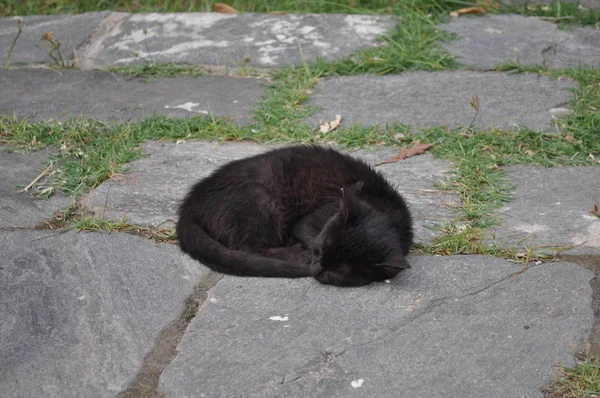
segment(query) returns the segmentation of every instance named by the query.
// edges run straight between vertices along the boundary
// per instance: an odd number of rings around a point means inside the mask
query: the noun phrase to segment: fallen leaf
[[[238,12],[236,9],[226,4],[222,3],[215,3],[213,6],[213,11],[223,13],[234,14]]]
[[[531,150],[527,150],[526,152],[525,150],[525,154],[529,156],[533,155],[535,152]]]
[[[484,14],[485,12],[484,8],[478,7],[465,7],[467,8],[462,8],[451,12],[448,14],[452,17],[457,17],[464,14]]]
[[[340,116],[342,115],[336,115],[334,120],[329,122],[320,121],[320,126],[319,128],[321,132],[325,134],[330,132],[336,129],[340,126],[342,117]]]
[[[415,140],[412,147],[408,148],[401,148],[398,154],[393,158],[376,164],[375,166],[379,166],[385,164],[392,163],[411,157],[425,153],[427,150],[433,146],[433,144],[421,144],[419,140]]]
[[[593,208],[589,213],[598,217],[600,217],[600,210],[598,205],[596,204],[594,204]]]

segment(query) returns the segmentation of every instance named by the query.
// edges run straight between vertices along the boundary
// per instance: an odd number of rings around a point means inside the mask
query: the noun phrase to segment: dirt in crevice
[[[143,361],[142,367],[136,376],[125,390],[119,394],[119,398],[153,398],[164,397],[158,391],[158,385],[160,376],[168,364],[176,357],[178,352],[177,348],[182,339],[189,324],[196,315],[200,307],[206,299],[210,290],[223,278],[222,274],[212,272],[202,278],[195,288],[193,293],[187,298],[185,309],[177,320],[164,329],[161,334],[158,341]]]

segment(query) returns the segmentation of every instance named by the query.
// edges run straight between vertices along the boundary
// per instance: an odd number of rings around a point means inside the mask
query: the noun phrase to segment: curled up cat
[[[268,152],[228,163],[194,185],[181,204],[176,229],[181,250],[217,272],[241,276],[297,278],[311,276],[322,283],[343,286],[358,286],[395,277],[401,270],[411,268],[405,258],[413,241],[412,219],[405,201],[384,177],[365,162],[327,147],[298,145],[275,149]]]

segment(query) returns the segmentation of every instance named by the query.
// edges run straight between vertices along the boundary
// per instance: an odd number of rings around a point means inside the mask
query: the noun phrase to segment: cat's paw
[[[316,264],[312,264],[310,268],[310,274],[312,277],[316,277],[322,273],[323,271],[322,265],[319,263],[314,263]]]

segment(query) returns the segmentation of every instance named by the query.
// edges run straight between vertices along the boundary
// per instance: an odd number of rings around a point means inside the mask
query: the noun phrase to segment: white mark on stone
[[[84,295],[82,295],[77,298],[79,301],[85,300],[86,296]]]
[[[558,107],[560,108],[552,108],[547,111],[554,115],[565,115],[571,112],[571,110],[563,107]]]
[[[493,28],[486,28],[485,31],[487,33],[499,34],[503,33],[503,31],[499,29]]]
[[[374,40],[379,35],[384,34],[389,27],[382,23],[386,19],[365,15],[349,15],[345,17],[345,21],[361,39],[368,40]]]
[[[202,110],[194,110],[193,108],[198,106],[200,104],[198,103],[190,102],[186,102],[186,103],[179,105],[169,106],[171,105],[165,105],[164,108],[169,109],[181,109],[185,110],[189,112],[192,112],[204,114],[208,114],[208,111]]]
[[[208,300],[212,303],[217,303],[218,301],[219,300],[215,298],[211,298]]]
[[[270,320],[277,321],[288,321],[289,319],[289,318],[286,313],[286,315],[284,317],[278,316],[273,316],[269,318]]]
[[[292,325],[287,324],[282,326],[285,328],[287,328],[291,326]]]
[[[391,283],[389,279],[387,279],[386,278],[385,283]]]
[[[587,228],[587,233],[576,233],[572,238],[572,243],[575,245],[582,245],[596,247],[600,248],[600,220],[591,224]]]
[[[184,275],[182,278],[185,280],[189,280],[190,278],[190,276],[188,275]]]
[[[556,202],[555,205],[560,205],[563,203],[559,202]]]
[[[351,386],[354,388],[358,388],[361,387],[364,381],[363,379],[357,379],[359,380],[354,380],[351,382]]]
[[[527,224],[523,225],[519,225],[514,228],[518,231],[529,233],[534,233],[548,230],[548,227],[544,225],[534,224]]]
[[[597,221],[598,219],[598,217],[591,215],[587,214],[583,214],[582,217],[587,220],[593,221]]]

